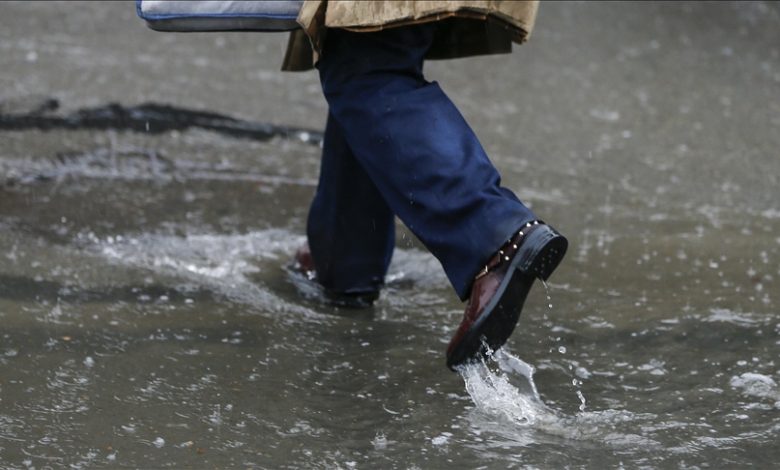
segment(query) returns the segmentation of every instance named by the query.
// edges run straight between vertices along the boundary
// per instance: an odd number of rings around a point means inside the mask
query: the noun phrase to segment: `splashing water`
[[[649,448],[659,446],[655,440],[640,435],[614,432],[616,423],[632,422],[638,425],[643,421],[652,420],[655,416],[648,414],[637,414],[623,410],[585,411],[585,398],[580,389],[576,391],[581,403],[578,414],[569,416],[546,405],[541,398],[533,378],[535,368],[507,351],[505,347],[488,354],[488,359],[460,366],[458,370],[465,383],[466,390],[474,403],[481,423],[486,418],[491,422],[490,429],[520,444],[525,440],[519,430],[534,430],[567,439],[584,440],[597,440],[616,448],[640,444]],[[527,441],[535,443],[538,437]],[[482,427],[479,422],[476,427]]]
[[[458,371],[464,380],[466,389],[478,409],[485,414],[500,417],[520,426],[532,426],[540,420],[553,415],[553,411],[544,404],[540,397],[533,379],[534,368],[520,359],[501,349],[489,355],[489,359],[461,366]],[[495,373],[489,366],[488,362],[494,362],[501,372]]]
[[[580,404],[578,408],[580,412],[585,411],[586,407],[586,400],[583,393],[582,393],[581,389],[577,388],[576,393],[579,399],[580,399]]]

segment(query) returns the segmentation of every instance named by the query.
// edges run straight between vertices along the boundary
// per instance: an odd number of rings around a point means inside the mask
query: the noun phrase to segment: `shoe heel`
[[[517,268],[521,272],[527,273],[542,280],[546,281],[557,267],[563,258],[568,248],[568,242],[565,237],[547,225],[541,225],[527,235],[527,239],[523,241],[523,246],[520,254],[521,258]]]

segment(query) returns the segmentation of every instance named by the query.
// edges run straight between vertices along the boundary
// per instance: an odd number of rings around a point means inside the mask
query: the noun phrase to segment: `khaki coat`
[[[297,19],[302,28],[291,33],[282,69],[290,71],[311,69],[321,50],[328,28],[342,28],[359,32],[377,31],[387,28],[430,22],[441,22],[426,59],[441,59],[511,52],[512,42],[520,44],[526,41],[532,32],[538,6],[538,0],[501,1],[497,0],[473,1],[421,1],[407,0],[385,1],[359,0],[355,1],[337,0],[305,0]]]

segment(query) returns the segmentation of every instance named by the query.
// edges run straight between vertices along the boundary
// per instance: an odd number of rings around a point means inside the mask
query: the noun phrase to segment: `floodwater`
[[[399,223],[398,245],[385,291],[374,309],[352,312],[326,307],[301,294],[285,267],[303,238],[307,208],[316,183],[320,134],[326,111],[314,73],[278,73],[286,38],[270,34],[166,34],[150,32],[137,20],[131,3],[3,2],[0,11],[0,468],[506,468],[617,467],[638,468],[773,467],[780,459],[780,12],[778,3],[551,3],[542,5],[534,38],[511,55],[428,64],[429,77],[440,81],[474,127],[508,185],[570,239],[570,252],[547,286],[534,287],[513,338],[490,361],[453,373],[444,366],[444,351],[463,311],[437,263]]]

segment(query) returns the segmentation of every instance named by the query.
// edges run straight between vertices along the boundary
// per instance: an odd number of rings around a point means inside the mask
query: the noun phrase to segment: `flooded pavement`
[[[316,184],[320,135],[326,111],[315,73],[278,73],[286,37],[268,34],[162,34],[144,29],[130,3],[98,3],[80,11],[69,3],[7,2],[0,5],[0,398],[0,468],[348,468],[773,467],[780,458],[780,104],[780,8],[775,3],[551,3],[542,5],[534,38],[511,55],[428,64],[428,74],[447,90],[475,129],[509,186],[571,240],[570,252],[548,286],[535,286],[511,342],[490,361],[453,374],[444,365],[444,349],[463,311],[438,264],[401,225],[387,288],[373,310],[346,311],[325,307],[302,295],[285,267],[303,238],[306,212]]]

